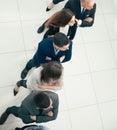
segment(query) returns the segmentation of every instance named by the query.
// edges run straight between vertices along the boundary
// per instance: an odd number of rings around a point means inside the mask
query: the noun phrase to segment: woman
[[[77,20],[71,10],[67,9],[62,9],[62,10],[57,12],[50,17],[46,22],[45,21],[41,27],[40,26],[37,32],[40,33],[42,33],[46,27],[47,28],[48,28],[47,32],[45,33],[43,38],[47,38],[46,37],[54,35],[58,32],[59,32],[60,27],[65,27],[66,25],[71,26],[73,26],[77,21]],[[71,34],[68,34],[70,35],[67,35],[69,38]]]
[[[42,65],[33,71],[33,72],[27,80],[22,80],[18,81],[14,89],[14,96],[18,93],[21,86],[29,89],[32,91],[37,91],[41,90],[39,91],[46,90],[56,90],[61,89],[62,85],[63,85],[62,80],[63,67],[62,64],[55,61],[53,61]]]

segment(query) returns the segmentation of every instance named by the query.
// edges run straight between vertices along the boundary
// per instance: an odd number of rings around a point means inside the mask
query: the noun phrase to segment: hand
[[[47,115],[52,117],[53,116],[53,112],[51,111],[50,110],[47,114]]]
[[[31,116],[30,114],[30,119],[33,119],[31,120],[36,121],[36,116]]]
[[[89,17],[85,19],[84,20],[84,21],[91,22],[93,21],[93,18]]]
[[[60,56],[60,62],[61,62],[65,59],[65,55],[64,54],[61,58]]]
[[[52,58],[47,56],[46,57],[45,59],[48,60],[52,60]]]

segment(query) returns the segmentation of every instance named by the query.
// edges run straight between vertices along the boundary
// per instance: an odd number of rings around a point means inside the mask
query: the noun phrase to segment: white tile
[[[24,46],[22,34],[21,27],[19,22],[13,22],[9,23],[0,23],[0,33],[1,39],[0,37],[0,42],[2,45],[0,48],[0,53],[5,52],[19,51],[24,50]]]
[[[98,15],[98,13],[95,17],[94,25],[92,27],[88,27],[82,28],[83,32],[83,36],[84,42],[89,43],[87,42],[91,43],[90,42],[98,41],[102,41],[109,40],[109,36],[108,35],[107,30],[104,19],[103,15]]]
[[[107,15],[108,14],[104,15],[106,25],[108,30],[107,29],[109,36],[110,40],[115,40],[116,39],[117,41],[117,23],[116,25],[117,18],[117,14],[113,14]]]
[[[99,114],[98,110],[96,106],[90,106],[92,107],[87,107],[76,109],[70,110],[70,114],[72,125],[72,130],[103,130]]]
[[[112,47],[114,55],[116,62],[117,65],[117,40],[109,42],[112,44]]]
[[[40,34],[37,33],[37,30],[42,23],[42,21],[39,22],[35,21],[29,21],[27,22],[22,22],[23,31],[25,43],[26,50],[31,50],[35,48],[37,48],[38,44],[43,38],[43,36],[45,32]]]
[[[63,130],[61,129],[67,130],[71,130],[71,126],[69,117],[69,113],[66,111],[62,112],[59,112],[58,115],[57,119],[53,121],[47,123],[47,126],[52,130]]]
[[[0,73],[1,71],[0,76],[1,81],[0,83],[0,87],[2,87],[10,85],[14,85],[16,82],[16,81],[20,79],[20,74],[23,68],[26,61],[25,53],[10,53],[6,54],[1,54],[0,57],[0,62],[1,60],[0,67],[1,65],[0,69]]]
[[[91,78],[90,80],[90,75],[80,75],[78,76],[74,76],[65,78],[64,82],[65,94],[67,98],[68,107],[71,109],[71,108],[75,108],[75,107],[88,105],[95,104],[96,102],[96,100],[93,88]]]
[[[89,63],[90,65],[91,71],[97,71],[105,69],[109,69],[117,67],[116,66],[115,61],[113,55],[112,49],[110,44],[108,43],[110,42],[99,42],[101,43],[96,43],[86,44],[86,50],[88,58]]]
[[[0,22],[6,22],[19,20],[19,14],[18,10],[17,1],[16,0],[12,0],[12,2],[7,0],[1,0],[0,3]]]
[[[63,86],[63,88],[61,90],[57,91],[54,92],[58,93],[59,99],[59,111],[63,111],[68,110],[68,108],[65,95],[64,88],[66,86]]]
[[[103,13],[102,10],[103,6],[101,2],[101,0],[95,0],[96,4],[96,16],[98,14],[102,14]]]
[[[117,68],[116,70],[112,70],[108,71],[99,72],[92,74],[93,79],[96,93],[98,100],[98,102],[100,102],[112,100],[117,99]]]
[[[87,63],[87,59],[84,48],[84,45],[80,44],[77,45],[77,43],[73,43],[72,57],[70,61],[63,64],[64,68],[64,72],[65,76],[75,75],[78,74],[85,73],[89,72],[89,67]]]
[[[112,102],[103,104],[100,104],[100,110],[103,122],[104,126],[104,130],[117,130],[117,111],[116,113],[117,109],[117,100],[116,102]]]
[[[103,13],[107,14],[106,13],[108,14],[111,13],[115,13],[115,11],[114,2],[111,0],[101,0],[101,2],[103,6],[102,10],[103,8]]]
[[[19,120],[18,121],[14,121],[11,123],[6,123],[2,126],[3,130],[15,130],[16,127],[19,127],[20,128],[24,126],[26,124],[21,123],[23,122]],[[0,130],[1,130],[1,129],[0,128]]]
[[[31,1],[25,0],[18,0],[19,7],[20,11],[21,19],[24,20],[31,20],[38,19],[40,22],[43,18],[47,19],[48,18],[48,14],[46,12],[46,5],[47,7],[45,0],[40,0],[42,1],[36,0],[29,0]]]

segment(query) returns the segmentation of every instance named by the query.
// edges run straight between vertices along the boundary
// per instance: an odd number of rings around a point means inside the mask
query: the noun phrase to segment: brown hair
[[[45,24],[46,29],[47,28],[51,25],[57,27],[65,27],[70,21],[74,15],[72,11],[68,9],[63,9],[53,14]]]
[[[42,63],[43,70],[42,68],[40,80],[42,82],[49,83],[51,79],[52,80],[59,80],[61,76],[63,71],[63,67],[62,64],[56,61],[51,61],[51,62],[43,64]]]

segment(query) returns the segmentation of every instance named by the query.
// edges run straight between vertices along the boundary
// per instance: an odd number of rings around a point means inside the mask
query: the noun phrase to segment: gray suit
[[[50,110],[45,110],[37,108],[36,104],[35,104],[33,99],[36,94],[40,92],[33,93],[33,92],[26,97],[22,102],[21,106],[20,107],[12,106],[14,107],[10,107],[7,109],[7,113],[8,112],[11,114],[15,115],[17,117],[21,118],[23,122],[27,124],[30,123],[36,122],[37,123],[47,122],[53,120],[55,120],[57,118],[58,110],[59,102],[58,95],[56,93],[49,91],[44,91],[50,98],[52,100],[53,104],[53,108],[48,109]],[[53,112],[53,116],[51,117],[46,114],[50,111],[51,111]],[[36,116],[36,118],[37,116],[36,121],[33,121],[30,117],[31,114],[31,116]]]

